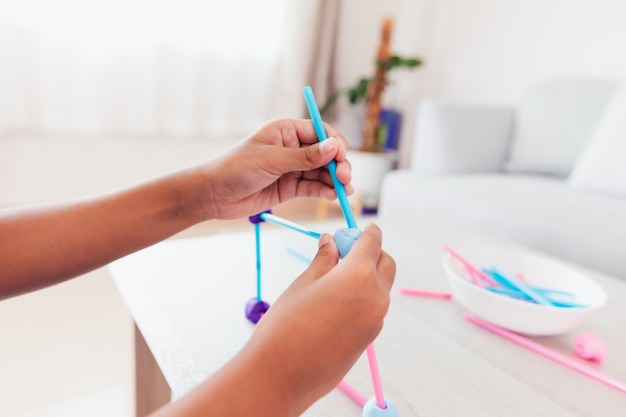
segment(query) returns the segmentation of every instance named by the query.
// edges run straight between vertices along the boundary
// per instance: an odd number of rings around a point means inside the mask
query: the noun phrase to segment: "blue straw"
[[[554,305],[554,302],[533,289],[529,286],[513,277],[504,275],[495,268],[491,268],[491,270],[487,269],[482,270],[499,283],[507,288],[519,291],[521,292],[537,303],[544,305]]]
[[[255,223],[255,232],[256,254],[256,264],[257,286],[257,300],[261,302],[261,265],[260,242],[260,223]]]
[[[338,180],[336,173],[336,162],[334,160],[328,163],[328,168],[334,187],[336,191],[341,208],[346,221],[349,228],[357,228],[356,220],[352,212],[344,185]],[[305,101],[310,115],[319,141],[323,141],[328,138],[313,92],[310,86],[306,86],[303,90]]]
[[[306,255],[291,247],[287,247],[287,252],[299,260],[308,264],[312,263],[313,259]]]
[[[262,220],[289,228],[315,238],[318,239],[321,237],[321,233],[317,232],[305,227],[284,219],[280,217],[274,215],[270,213],[265,212],[258,215]]]
[[[500,294],[509,296],[515,298],[530,302],[535,302],[532,298],[522,292],[518,290],[509,289],[492,287],[493,286],[486,286],[482,287],[489,291]],[[586,305],[551,299],[550,300],[555,307],[572,308],[583,308],[587,307]]]

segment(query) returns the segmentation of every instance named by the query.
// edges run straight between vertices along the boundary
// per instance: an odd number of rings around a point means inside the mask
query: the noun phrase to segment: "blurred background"
[[[626,7],[620,0],[572,1],[419,0],[365,1],[350,0],[302,1],[155,1],[1,0],[0,9],[0,205],[20,204],[100,191],[195,160],[203,153],[208,156],[245,136],[271,117],[305,117],[301,86],[311,84],[319,101],[373,71],[383,17],[395,19],[391,47],[396,54],[421,57],[423,65],[414,71],[396,71],[383,98],[386,105],[404,113],[400,147],[400,165],[408,166],[407,151],[414,128],[414,109],[425,96],[502,104],[514,103],[530,85],[551,76],[574,75],[620,78],[626,67],[626,57],[619,52],[626,30],[622,24]],[[341,128],[353,146],[359,147],[361,109],[340,101],[331,121]]]
[[[311,84],[319,101],[374,70],[382,20],[390,16],[395,24],[390,46],[396,54],[419,57],[424,62],[417,70],[395,72],[383,97],[384,105],[404,115],[398,148],[398,166],[408,166],[417,106],[426,97],[496,104],[514,104],[531,85],[553,76],[586,76],[621,80],[626,72],[626,54],[622,53],[626,34],[626,3],[620,0],[352,0],[230,0],[226,1],[166,0],[0,0],[0,208],[98,193],[209,158],[249,134],[268,119],[280,117],[306,117],[301,88]],[[60,286],[0,303],[0,416],[81,415],[132,415],[132,323],[105,271],[98,272]],[[354,149],[360,146],[363,108],[340,100],[328,120],[340,128]]]

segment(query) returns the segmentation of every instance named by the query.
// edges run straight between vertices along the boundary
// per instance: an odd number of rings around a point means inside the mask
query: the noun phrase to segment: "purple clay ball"
[[[344,258],[348,253],[353,245],[360,236],[362,232],[357,228],[341,228],[336,231],[334,235],[334,239],[339,251],[340,258]]]
[[[253,323],[256,324],[267,311],[269,310],[270,306],[267,302],[260,300],[256,298],[252,298],[247,302],[245,310],[245,315],[248,320]]]
[[[248,219],[251,223],[256,224],[258,224],[264,222],[266,221],[261,218],[261,214],[266,213],[272,214],[272,210],[270,209],[252,216],[249,216]]]

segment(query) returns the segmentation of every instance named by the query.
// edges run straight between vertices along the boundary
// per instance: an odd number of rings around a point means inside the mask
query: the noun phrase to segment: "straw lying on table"
[[[452,293],[442,292],[438,292],[427,290],[422,290],[411,288],[404,287],[399,289],[399,292],[404,295],[408,295],[421,297],[432,298],[449,299],[452,297]]]
[[[522,336],[494,325],[476,317],[466,312],[463,317],[468,321],[493,333],[554,361],[572,369],[600,382],[608,385],[626,394],[626,383],[610,377],[596,370],[583,365],[574,360],[548,348]]]

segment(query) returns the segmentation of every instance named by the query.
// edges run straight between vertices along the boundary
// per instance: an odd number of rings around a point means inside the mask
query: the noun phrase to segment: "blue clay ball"
[[[334,239],[339,251],[340,259],[346,256],[354,243],[358,239],[362,232],[357,228],[341,228],[336,231],[334,235]]]
[[[376,403],[376,397],[371,397],[364,406],[362,412],[362,417],[399,417],[399,412],[396,406],[389,400],[385,397],[385,403],[387,407],[384,409],[380,409]]]

